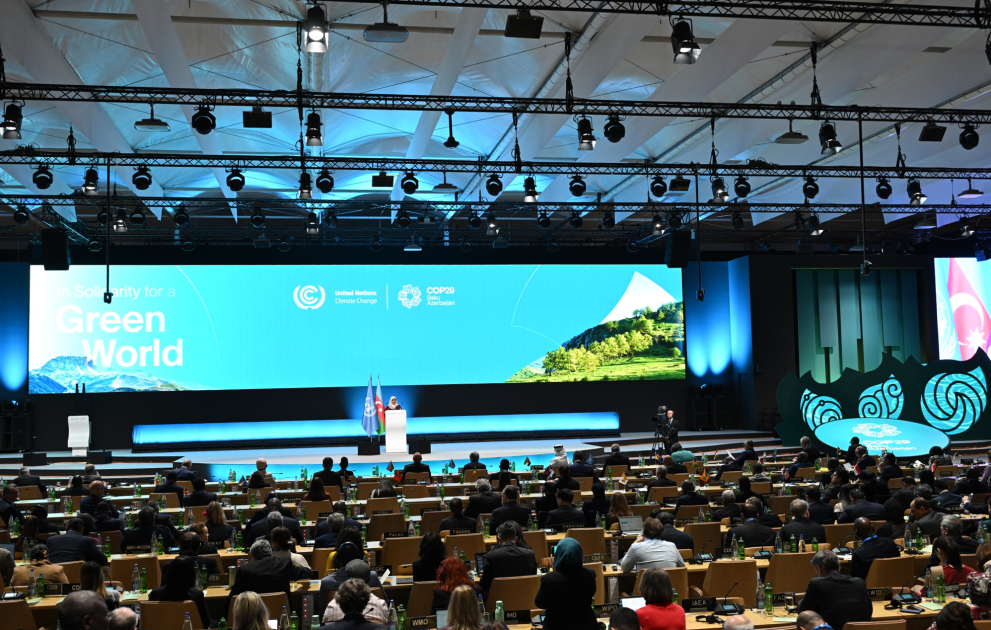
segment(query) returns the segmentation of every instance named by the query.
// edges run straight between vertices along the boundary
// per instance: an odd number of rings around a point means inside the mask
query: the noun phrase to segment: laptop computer
[[[635,611],[646,606],[645,597],[621,597],[619,600],[621,607],[628,608]]]
[[[437,627],[441,628],[447,625],[448,610],[436,610],[436,619]]]
[[[619,527],[620,531],[624,534],[634,534],[639,535],[643,528],[643,518],[640,516],[632,516],[628,517],[618,517]]]

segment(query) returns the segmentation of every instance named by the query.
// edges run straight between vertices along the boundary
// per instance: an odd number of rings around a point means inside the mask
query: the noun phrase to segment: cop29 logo
[[[293,298],[296,305],[301,309],[305,310],[310,309],[314,310],[318,309],[323,305],[326,295],[322,286],[305,285],[301,285],[296,287],[293,293]]]
[[[411,309],[421,303],[421,292],[419,287],[407,284],[398,292],[398,298],[404,307]]]

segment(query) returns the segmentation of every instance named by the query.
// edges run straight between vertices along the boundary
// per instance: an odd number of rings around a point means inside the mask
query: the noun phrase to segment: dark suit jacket
[[[572,504],[567,504],[561,506],[556,509],[549,512],[545,525],[546,528],[558,528],[566,525],[577,524],[581,527],[585,527],[585,520],[584,513]]]
[[[509,475],[511,481],[516,481],[519,485],[519,476],[515,473],[507,471],[502,471],[501,469],[488,475],[488,478],[493,486],[497,484],[500,476],[502,472],[507,472]]]
[[[768,527],[774,528],[783,527],[783,521],[777,514],[765,512],[760,514],[757,520],[759,523]]]
[[[488,492],[480,492],[470,496],[467,505],[464,510],[464,516],[476,519],[481,514],[492,513],[502,505],[501,494],[497,495],[490,491]]]
[[[880,479],[886,482],[893,478],[900,478],[904,476],[902,469],[899,466],[887,465],[880,469],[878,475]]]
[[[909,509],[912,501],[917,496],[912,490],[903,488],[892,493],[889,501],[894,500],[898,502],[902,507],[905,510]]]
[[[107,560],[95,539],[71,531],[55,536],[49,537],[46,542],[49,549],[49,559],[53,564],[80,561],[94,561],[101,565],[107,565]]]
[[[868,501],[877,503],[882,505],[890,497],[890,493],[886,483],[877,478],[872,481],[861,485],[861,489],[865,494]]]
[[[463,516],[452,516],[442,520],[439,526],[441,531],[460,530],[468,530],[472,533],[476,533],[477,523],[476,519]]]
[[[684,494],[677,499],[676,503],[676,507],[680,507],[684,505],[708,505],[709,503],[708,499],[704,496],[696,492]]]
[[[839,523],[853,523],[858,517],[866,517],[870,520],[885,520],[885,515],[883,505],[869,502],[865,500],[861,500],[847,507],[836,521]]]
[[[469,462],[463,466],[463,470],[467,471],[468,470],[487,470],[487,466],[480,462]]]
[[[599,475],[592,465],[586,462],[582,462],[577,464],[573,463],[570,467],[570,473],[571,477],[590,477],[598,479]]]
[[[742,471],[742,467],[732,462],[721,466],[717,469],[717,472],[715,477],[716,481],[721,479],[721,475],[725,472],[732,471]]]
[[[209,575],[217,575],[221,573],[217,562],[215,559],[206,557],[200,555],[184,554],[178,554],[181,556],[187,557],[194,561],[199,563],[201,570],[203,566],[206,566]],[[163,564],[161,568],[162,574],[162,585],[165,585],[167,580],[168,571],[171,561],[170,561]]]
[[[310,575],[310,569],[293,565],[290,558],[269,556],[249,563],[237,570],[234,585],[230,591],[231,597],[247,591],[253,591],[257,593],[264,593],[285,592],[288,596],[290,592],[290,581],[300,579],[308,579]]]
[[[206,524],[208,531],[208,538],[210,543],[222,543],[229,540],[234,530],[234,527],[225,523],[221,524],[216,524],[207,519]]]
[[[254,541],[260,538],[265,538],[269,533],[269,527],[266,519],[256,523],[249,528],[245,538],[245,547],[249,548]],[[298,544],[302,544],[305,538],[296,519],[283,517],[283,527],[288,529]]]
[[[819,500],[818,502],[809,502],[810,520],[821,525],[834,524],[836,519],[835,512],[832,506]]]
[[[810,545],[814,537],[819,543],[826,542],[826,534],[823,525],[802,517],[793,519],[790,523],[784,525],[781,529],[781,536],[783,540],[789,540],[791,535],[794,535],[797,541],[803,536],[806,543]]]
[[[325,487],[336,486],[343,490],[343,480],[340,473],[332,470],[321,470],[313,475],[313,477],[321,479]]]
[[[329,623],[320,627],[319,630],[382,630],[386,627],[378,625],[371,621],[366,620],[361,614],[346,614],[342,620]]]
[[[407,473],[430,473],[429,465],[425,464],[411,464],[404,465],[403,473],[403,477],[404,481]]]
[[[11,481],[10,483],[19,487],[33,485],[38,487],[44,495],[48,488],[41,482],[40,476],[30,475],[21,475]]]
[[[510,543],[500,545],[487,552],[480,585],[487,591],[494,578],[536,575],[537,564],[533,550]]]
[[[313,548],[332,548],[336,547],[337,540],[339,536],[339,532],[329,532],[315,538],[313,542]]]
[[[123,533],[125,529],[124,522],[120,519],[109,518],[100,520],[95,518],[94,523],[94,531],[100,532],[119,531]]]
[[[184,497],[185,489],[177,484],[167,483],[156,485],[154,491],[156,493],[172,493],[177,495],[179,503],[179,507],[183,507],[184,503]],[[167,507],[163,505],[162,508]]]
[[[654,487],[673,487],[679,485],[672,480],[665,477],[660,477],[650,482],[646,486],[648,490]]]
[[[90,492],[87,488],[80,486],[78,487],[74,486],[70,486],[63,491],[61,496],[86,496],[90,494]]]
[[[966,495],[974,493],[986,493],[989,491],[988,484],[982,482],[978,479],[974,480],[970,479],[966,479],[955,485],[951,492],[960,495]]]
[[[22,523],[24,522],[24,515],[17,505],[4,499],[0,498],[0,517],[7,523],[9,523],[12,517]]]
[[[891,558],[898,557],[900,553],[896,545],[892,539],[874,535],[863,542],[853,553],[850,571],[851,577],[865,579],[874,560],[880,558]]]
[[[941,521],[944,515],[931,509],[920,519],[916,521],[917,527],[921,528],[924,534],[930,536],[931,540],[935,540],[941,533]],[[913,535],[917,529],[912,528]]]
[[[688,472],[688,467],[684,464],[678,463],[674,463],[670,465],[666,465],[667,470],[668,474],[683,474]]]
[[[196,476],[194,472],[185,468],[181,466],[173,471],[176,472],[178,480],[189,481],[195,480]]]
[[[805,595],[799,604],[799,612],[810,610],[818,612],[833,629],[842,629],[847,622],[864,622],[872,620],[873,607],[863,580],[834,572],[824,577],[811,579],[806,589]]]
[[[211,625],[211,621],[203,592],[199,589],[193,588],[179,600],[167,599],[166,589],[164,585],[154,589],[148,592],[148,601],[183,601],[190,600],[194,602],[205,626]],[[193,621],[193,627],[198,626],[197,622]],[[163,580],[165,576],[163,571]]]
[[[154,525],[150,528],[143,528],[139,526],[124,531],[123,542],[123,546],[133,545],[133,546],[150,544],[151,537],[153,532],[163,543],[163,547],[167,550],[175,545],[175,540],[171,532],[166,528],[160,525]]]
[[[733,461],[734,464],[740,467],[741,471],[746,461],[759,461],[759,457],[754,450],[744,450],[739,457],[735,458]]]
[[[606,475],[606,469],[611,466],[627,466],[628,468],[632,468],[632,463],[629,457],[620,453],[611,453],[604,461],[600,474],[604,476]]]
[[[595,613],[590,606],[580,603],[593,601],[596,590],[596,579],[595,572],[585,567],[579,567],[575,570],[563,571],[553,571],[541,576],[540,587],[534,599],[536,607],[545,609],[544,628],[548,630],[595,630],[598,626]]]
[[[516,501],[507,503],[493,511],[490,526],[490,532],[494,535],[499,525],[507,521],[516,521],[522,528],[526,529],[527,521],[531,514],[530,508],[519,505]]]
[[[670,525],[665,525],[660,537],[660,539],[673,543],[679,549],[694,549],[694,541],[692,535],[681,531]],[[719,540],[714,540],[707,548],[707,552],[711,552],[714,546],[718,546]]]
[[[84,496],[80,501],[79,508],[81,512],[95,516],[96,508],[101,502],[106,502],[110,507],[110,513],[113,518],[120,518],[119,512],[109,500],[109,496],[106,495],[99,497],[92,495]]]
[[[733,504],[712,510],[712,520],[716,522],[720,521],[724,518],[736,518],[741,516],[741,507],[734,503]]]
[[[769,527],[761,524],[755,520],[751,520],[741,525],[733,528],[728,531],[726,540],[727,544],[731,541],[734,534],[737,536],[738,544],[741,539],[746,547],[754,547],[767,546],[773,548],[775,536],[775,531]]]
[[[808,457],[808,461],[810,465],[814,465],[815,460],[821,457],[820,450],[814,444],[810,444],[808,448],[802,450],[807,453]]]
[[[933,498],[932,505],[936,508],[946,509],[960,506],[962,501],[963,496],[946,491]]]
[[[211,493],[204,491],[195,491],[182,499],[182,506],[187,507],[206,506],[215,501],[218,501],[218,495],[215,493]]]
[[[866,455],[865,457],[858,461],[856,465],[859,470],[862,471],[866,470],[868,467],[877,465],[876,461],[872,456]]]

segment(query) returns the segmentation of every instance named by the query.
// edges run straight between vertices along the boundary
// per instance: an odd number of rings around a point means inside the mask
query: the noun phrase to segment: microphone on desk
[[[722,604],[717,604],[714,611],[715,614],[734,615],[744,614],[743,608],[737,604],[728,604],[727,602],[728,596],[735,588],[739,583],[738,581],[733,584],[724,597],[724,600]]]
[[[706,547],[711,543],[713,539],[711,537],[703,546],[699,553],[692,558],[690,562],[693,564],[704,564],[705,560],[704,556],[706,555],[704,552]]]

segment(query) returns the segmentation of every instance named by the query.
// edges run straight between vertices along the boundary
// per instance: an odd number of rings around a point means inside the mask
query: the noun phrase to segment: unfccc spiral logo
[[[322,286],[305,285],[307,286],[297,286],[293,293],[293,300],[300,309],[311,309],[315,310],[321,307],[325,300],[325,292]]]
[[[404,285],[402,289],[398,294],[398,297],[404,307],[410,309],[420,304],[421,302],[421,293],[418,287],[411,285]]]

